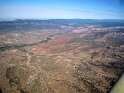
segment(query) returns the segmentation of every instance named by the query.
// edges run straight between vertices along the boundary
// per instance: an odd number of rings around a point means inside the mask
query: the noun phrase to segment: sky
[[[76,18],[83,19],[124,19],[124,0],[0,0],[0,19],[6,19],[4,18],[13,19],[78,19]]]

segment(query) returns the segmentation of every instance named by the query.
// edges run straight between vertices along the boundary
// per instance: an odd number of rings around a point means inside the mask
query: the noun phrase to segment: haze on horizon
[[[123,13],[124,5],[124,1],[122,0],[0,0],[0,19],[6,19],[4,18],[13,19],[72,19],[76,18],[85,19],[124,19],[124,11]]]

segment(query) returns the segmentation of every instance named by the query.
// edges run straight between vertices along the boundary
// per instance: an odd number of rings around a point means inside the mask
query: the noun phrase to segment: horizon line
[[[99,19],[91,18],[86,18],[88,19],[84,18],[0,18],[0,21],[9,21],[22,20],[124,20],[124,19],[120,18],[111,19],[107,18],[109,19],[105,18],[107,19],[101,19],[97,18]]]

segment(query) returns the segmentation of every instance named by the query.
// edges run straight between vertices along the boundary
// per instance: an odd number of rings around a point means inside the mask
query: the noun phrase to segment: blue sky
[[[124,11],[123,13],[124,7],[124,0],[0,0],[0,19],[8,18],[17,19],[17,18],[22,19],[55,19],[59,18],[66,19],[78,18],[85,19],[124,19]]]

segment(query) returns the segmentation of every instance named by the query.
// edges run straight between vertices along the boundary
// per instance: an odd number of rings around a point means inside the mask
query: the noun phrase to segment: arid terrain
[[[0,91],[3,93],[108,93],[119,78],[123,74],[124,70],[124,20],[84,20],[78,19],[70,20],[52,19],[50,20],[24,20],[4,21],[0,22]]]

